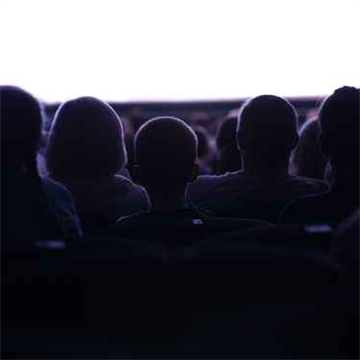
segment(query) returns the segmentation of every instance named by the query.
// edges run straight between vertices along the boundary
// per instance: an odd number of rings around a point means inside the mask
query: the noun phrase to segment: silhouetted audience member
[[[237,142],[242,155],[244,170],[217,176],[202,176],[194,184],[189,187],[189,198],[191,202],[202,208],[208,209],[220,216],[227,216],[247,218],[255,218],[275,222],[281,211],[286,204],[293,200],[307,195],[320,193],[326,191],[327,185],[323,182],[307,178],[293,176],[288,173],[289,157],[292,149],[296,146],[298,138],[297,129],[297,116],[295,110],[291,104],[282,98],[270,95],[263,95],[248,101],[241,109],[237,126]]]
[[[292,157],[292,164],[293,172],[295,175],[324,180],[326,161],[321,149],[319,140],[318,139],[320,131],[319,123],[317,119],[310,119],[302,125],[299,134],[299,140]]]
[[[125,148],[123,127],[118,116],[112,108],[103,101],[90,97],[83,97],[63,103],[56,113],[50,134],[47,152],[47,165],[50,175],[67,186],[72,194],[86,233],[93,232],[115,224],[118,217],[146,210],[149,206],[145,190],[135,185],[128,178],[115,174],[126,164],[127,156]]]
[[[1,124],[1,227],[2,243],[8,245],[15,243],[29,245],[35,241],[61,239],[82,236],[81,225],[71,197],[67,189],[62,185],[50,179],[40,177],[37,166],[37,151],[40,144],[43,115],[42,105],[30,94],[19,88],[8,86],[0,86]]]
[[[329,191],[319,196],[313,196],[298,200],[286,207],[281,217],[280,221],[288,223],[324,223],[337,225],[359,207],[359,144],[360,98],[359,90],[352,87],[343,87],[338,89],[324,101],[320,109],[319,118],[321,130],[320,139],[323,152],[326,157],[331,164],[333,182]]]
[[[211,173],[211,170],[208,164],[209,156],[210,154],[209,135],[204,127],[200,126],[194,126],[193,129],[197,137],[198,143],[198,156],[199,174],[202,175],[207,175]]]
[[[216,138],[217,152],[216,169],[216,173],[220,175],[229,172],[233,172],[241,169],[242,165],[241,157],[239,151],[237,144],[236,137],[236,131],[238,115],[232,114],[224,119],[219,126]]]
[[[197,138],[193,130],[180,119],[169,117],[160,117],[151,120],[141,127],[135,138],[135,157],[137,165],[138,180],[146,189],[150,199],[151,207],[150,212],[134,215],[120,219],[117,225],[117,235],[129,238],[135,238],[162,244],[168,248],[179,248],[199,242],[209,235],[232,230],[238,230],[267,225],[263,222],[251,221],[243,221],[235,219],[226,219],[216,218],[206,215],[187,205],[185,199],[185,194],[188,184],[196,179],[198,170],[197,159]]]

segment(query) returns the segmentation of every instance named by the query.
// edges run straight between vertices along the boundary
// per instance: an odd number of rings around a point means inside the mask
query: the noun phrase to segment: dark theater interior
[[[360,46],[360,2],[353,0],[306,1],[262,0],[51,0],[1,0],[0,5],[1,253],[1,359],[359,359],[359,300]]]

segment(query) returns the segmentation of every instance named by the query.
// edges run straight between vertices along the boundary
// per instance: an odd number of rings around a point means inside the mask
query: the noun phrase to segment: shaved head
[[[185,185],[189,182],[193,181],[194,170],[197,160],[197,137],[193,130],[182,120],[172,117],[159,117],[150,120],[143,125],[139,130],[135,138],[135,158],[138,165],[141,176],[141,182],[146,186],[150,186],[153,188],[165,189]]]
[[[259,152],[266,154],[275,150],[288,151],[295,147],[298,138],[297,131],[297,115],[293,106],[286,100],[280,97],[269,95],[263,95],[254,98],[244,104],[240,111],[237,127],[237,137],[238,145],[241,149]]]

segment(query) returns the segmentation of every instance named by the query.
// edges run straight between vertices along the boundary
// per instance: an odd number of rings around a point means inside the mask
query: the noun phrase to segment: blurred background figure
[[[239,110],[237,109],[230,112],[223,120],[220,124],[217,131],[216,140],[217,151],[216,162],[216,174],[223,174],[227,172],[231,172],[239,170],[242,168],[242,160],[238,148],[236,138],[236,130]]]
[[[197,137],[198,141],[198,152],[199,174],[202,175],[206,175],[211,173],[211,169],[209,165],[211,153],[210,148],[210,137],[205,127],[197,125],[199,126],[197,126],[192,127]]]
[[[304,123],[301,127],[299,133],[299,142],[294,150],[290,165],[291,171],[294,175],[318,179],[324,179],[326,163],[326,161],[321,149],[319,139],[320,127],[317,118],[312,118]]]

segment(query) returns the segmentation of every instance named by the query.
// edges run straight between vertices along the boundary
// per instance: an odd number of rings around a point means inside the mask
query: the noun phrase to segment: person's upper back
[[[284,206],[293,200],[309,195],[322,193],[328,189],[326,183],[313,179],[293,176],[288,174],[263,176],[259,175],[252,175],[245,171],[240,171],[217,176],[203,176],[198,178],[198,180],[189,186],[187,195],[189,202],[201,208],[210,210],[219,216],[249,218],[261,219],[275,223]]]
[[[147,211],[149,205],[146,192],[142,187],[136,185],[130,180],[124,176],[116,175],[117,176],[94,179],[66,179],[63,181],[73,196],[81,219],[84,224],[85,229],[93,229],[110,226],[115,224],[116,220],[120,217],[136,213],[140,211]]]

